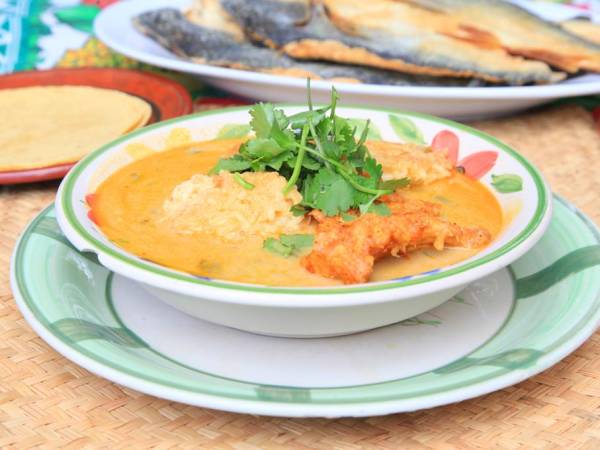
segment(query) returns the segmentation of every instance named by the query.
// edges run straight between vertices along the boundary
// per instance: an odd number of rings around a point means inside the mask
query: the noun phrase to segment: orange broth
[[[339,285],[339,281],[325,278],[311,273],[300,266],[299,257],[284,258],[264,250],[261,238],[249,239],[234,243],[218,240],[212,235],[176,233],[165,221],[161,221],[163,203],[174,187],[198,173],[207,173],[220,159],[236,152],[241,140],[222,140],[189,144],[178,148],[155,153],[137,160],[121,168],[101,183],[90,201],[94,219],[106,236],[120,247],[140,257],[174,269],[205,277],[256,284],[278,286],[318,286]],[[442,204],[442,214],[462,226],[479,226],[487,229],[494,238],[502,231],[503,215],[500,206],[492,193],[479,182],[455,172],[451,177],[423,186],[417,186],[403,190],[403,195]],[[449,248],[442,251],[422,250],[400,258],[390,257],[377,262],[371,281],[393,279],[429,271],[459,262],[476,254],[480,249]]]

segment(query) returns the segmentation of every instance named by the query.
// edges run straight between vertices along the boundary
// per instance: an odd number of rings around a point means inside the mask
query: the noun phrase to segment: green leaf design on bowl
[[[251,129],[251,126],[247,124],[225,124],[219,131],[215,139],[237,139],[245,137],[248,135]]]
[[[388,116],[390,124],[397,136],[408,142],[423,145],[427,145],[421,132],[412,120],[407,118],[392,114],[389,114]]]
[[[522,191],[523,183],[522,179],[519,175],[513,174],[504,174],[500,175],[492,175],[492,184],[497,191],[501,193],[509,193],[518,192]]]

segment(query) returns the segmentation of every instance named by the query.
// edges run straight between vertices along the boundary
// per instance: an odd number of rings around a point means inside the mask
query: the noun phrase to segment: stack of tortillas
[[[82,86],[49,86],[9,89],[0,89],[0,172],[46,167],[75,162],[90,152],[128,132],[145,125],[151,116],[151,108],[148,103],[136,97],[114,90]]]

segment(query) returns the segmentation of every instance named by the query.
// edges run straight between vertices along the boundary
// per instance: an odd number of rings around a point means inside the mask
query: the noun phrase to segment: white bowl
[[[141,143],[160,150],[172,129],[184,128],[189,130],[194,141],[214,138],[223,126],[248,123],[247,107],[211,111],[172,120],[144,128],[121,138],[88,155],[63,180],[56,199],[57,217],[62,231],[78,250],[96,253],[101,264],[116,273],[139,282],[154,295],[176,308],[198,318],[255,333],[292,337],[309,337],[343,335],[383,326],[412,317],[437,306],[455,295],[468,284],[508,265],[532,247],[546,231],[551,215],[551,193],[539,172],[522,156],[501,142],[483,133],[460,124],[426,115],[383,109],[356,107],[338,108],[338,114],[347,118],[370,119],[384,140],[401,142],[407,139],[419,139],[430,144],[436,134],[445,130],[456,134],[460,141],[459,165],[469,156],[469,167],[476,166],[481,151],[497,152],[497,159],[491,170],[479,179],[492,190],[505,211],[512,211],[513,219],[498,238],[486,249],[461,263],[423,274],[390,281],[326,288],[295,288],[252,285],[203,278],[170,269],[141,259],[125,251],[109,241],[89,218],[85,198],[104,179],[119,168],[133,160],[125,150],[130,143]],[[496,192],[492,186],[492,174],[517,174],[522,180],[522,191],[504,194]],[[282,106],[288,114],[305,109],[297,106]]]

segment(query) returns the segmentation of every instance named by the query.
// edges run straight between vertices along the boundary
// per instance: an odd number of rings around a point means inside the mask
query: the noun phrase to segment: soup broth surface
[[[90,201],[94,220],[108,238],[120,247],[140,257],[168,267],[204,277],[262,285],[281,286],[329,286],[341,284],[338,280],[329,279],[309,272],[300,265],[299,257],[284,258],[262,249],[262,238],[246,239],[235,243],[223,241],[202,233],[182,234],[175,231],[163,219],[162,205],[175,187],[195,174],[206,173],[221,159],[237,152],[241,140],[221,140],[190,144],[181,147],[152,154],[124,166],[101,183]],[[462,226],[479,226],[487,229],[495,239],[503,227],[503,216],[500,206],[492,193],[479,182],[455,172],[451,177],[426,185],[405,189],[401,192],[409,197],[442,204],[442,215]],[[376,263],[371,281],[388,280],[430,271],[459,262],[476,254],[480,249],[448,248],[442,251],[432,249],[417,251],[405,257],[389,257]]]

